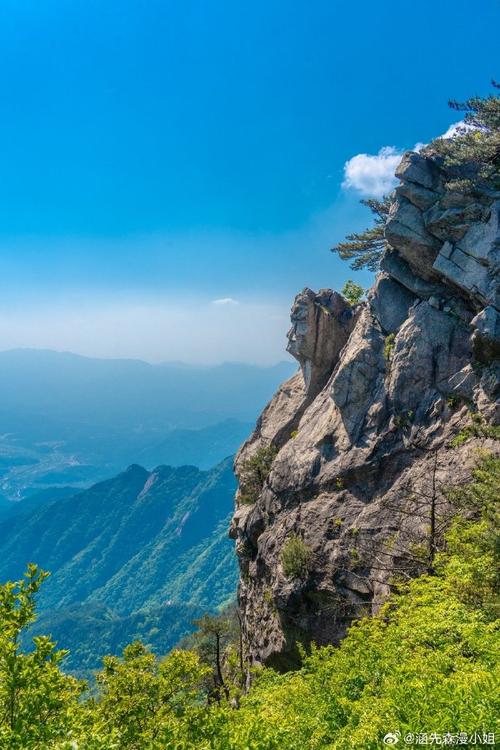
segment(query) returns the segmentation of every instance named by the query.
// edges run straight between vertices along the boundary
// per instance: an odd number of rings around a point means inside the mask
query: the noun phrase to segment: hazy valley
[[[136,360],[107,360],[91,359],[71,354],[32,350],[0,351],[0,391],[3,397],[0,411],[0,514],[16,511],[7,501],[18,501],[34,495],[33,502],[44,497],[40,492],[51,487],[81,489],[119,472],[132,463],[139,463],[150,469],[160,464],[181,465],[187,463],[208,469],[235,452],[248,433],[258,413],[279,383],[296,369],[292,363],[284,362],[268,369],[230,363],[215,367],[196,367],[178,364],[152,365]]]

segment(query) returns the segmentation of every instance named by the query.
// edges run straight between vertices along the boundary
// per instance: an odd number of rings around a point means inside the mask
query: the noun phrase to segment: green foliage
[[[455,110],[465,112],[464,126],[458,128],[456,134],[450,138],[439,138],[431,142],[423,152],[436,152],[444,158],[444,163],[451,175],[451,187],[458,189],[491,188],[499,190],[500,185],[500,97],[496,94],[492,94],[487,97],[473,97],[462,103],[451,101],[449,106]],[[492,85],[496,89],[500,88],[499,84],[493,81]]]
[[[473,474],[473,480],[470,484],[454,487],[447,492],[448,497],[459,511],[454,524],[447,536],[448,550],[449,554],[443,558],[444,570],[463,600],[493,617],[500,615],[500,460],[488,453],[480,453],[481,459]],[[470,523],[471,516],[475,519],[475,523]]]
[[[252,504],[256,502],[267,478],[271,470],[272,464],[277,454],[277,449],[272,445],[260,446],[254,454],[249,458],[242,462],[239,472],[240,488],[240,502],[243,504]]]
[[[476,412],[471,415],[471,420],[470,424],[463,428],[450,442],[451,447],[459,447],[465,443],[472,437],[481,438],[489,438],[495,440],[500,440],[500,425],[490,425],[485,423],[484,419],[480,413]]]
[[[271,591],[267,589],[263,591],[263,598],[266,603],[270,606],[274,606],[274,603]]]
[[[281,561],[285,575],[290,578],[302,578],[306,576],[312,560],[312,551],[298,535],[292,534],[287,540],[284,545],[281,552]]]
[[[341,291],[342,294],[348,302],[352,305],[357,305],[361,300],[364,295],[364,289],[358,284],[351,280],[347,280]]]
[[[219,702],[225,697],[234,697],[240,693],[245,680],[243,661],[243,653],[239,611],[234,603],[224,608],[221,612],[215,615],[205,615],[193,623],[197,629],[179,643],[178,648],[194,651],[199,657],[202,663],[210,669],[205,682],[205,688],[210,700]]]
[[[343,242],[332,248],[332,252],[336,252],[342,260],[351,261],[350,266],[354,271],[365,268],[371,271],[377,271],[385,248],[385,240],[384,236],[385,224],[389,213],[391,202],[390,196],[384,196],[381,200],[373,199],[362,200],[361,203],[369,208],[374,216],[374,225],[359,233],[349,234]]]
[[[121,615],[103,605],[89,604],[41,612],[35,621],[22,636],[21,645],[28,648],[33,637],[49,632],[53,639],[70,651],[64,660],[65,671],[79,678],[92,682],[94,671],[101,666],[103,656],[109,654],[120,654],[131,641],[139,640],[149,646],[155,654],[165,654],[188,633],[192,630],[192,622],[206,611],[204,607],[185,604],[165,603],[162,607],[148,608],[130,615]]]
[[[54,643],[47,636],[40,636],[33,639],[32,648],[28,653],[23,653],[20,646],[21,634],[35,619],[35,596],[48,574],[30,564],[23,580],[9,582],[0,587],[0,747],[11,750],[37,750],[45,747],[68,732],[71,724],[69,710],[76,707],[78,698],[84,688],[83,684],[63,674],[59,668],[66,652],[56,651]]]
[[[146,648],[141,643],[137,642],[130,645],[124,650],[123,657],[105,657],[103,670],[97,675],[99,693],[98,700],[89,702],[83,709],[83,719],[88,722],[87,732],[93,736],[112,738],[116,750],[140,750],[151,747],[171,747],[168,743],[181,731],[185,736],[190,734],[188,723],[203,721],[204,708],[200,701],[203,683],[210,669],[201,663],[197,654],[187,651],[174,650],[161,662]]]
[[[291,439],[295,439],[298,435],[298,430],[293,430],[290,434]]]
[[[391,361],[394,348],[395,344],[395,335],[396,334],[392,333],[385,337],[383,354],[384,358],[387,362]]]

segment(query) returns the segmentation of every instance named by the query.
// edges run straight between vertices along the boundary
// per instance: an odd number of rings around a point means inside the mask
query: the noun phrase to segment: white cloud
[[[232,305],[236,305],[240,303],[236,300],[232,298],[228,297],[227,298],[223,298],[212,300],[212,304],[220,306]]]
[[[449,126],[445,133],[443,133],[439,138],[445,139],[449,139],[455,136],[460,131],[473,129],[473,126],[466,124],[463,120],[455,123]]]
[[[402,157],[403,151],[399,150],[392,146],[383,146],[376,155],[362,153],[356,155],[347,161],[344,166],[344,180],[341,186],[345,189],[354,189],[365,197],[380,197],[392,191],[398,182],[394,175],[395,170]],[[460,129],[464,128],[468,129],[472,126],[468,126],[462,121],[451,124],[446,132],[438,137],[445,139],[454,137]],[[412,150],[418,152],[428,144],[417,141]]]
[[[343,188],[356,190],[365,197],[380,197],[389,192],[396,186],[397,181],[394,175],[395,170],[401,159],[402,153],[392,146],[381,147],[377,155],[358,154],[347,161],[344,166],[344,180],[342,184]]]

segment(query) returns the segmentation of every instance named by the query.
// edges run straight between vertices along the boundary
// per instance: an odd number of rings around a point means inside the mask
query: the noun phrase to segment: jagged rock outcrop
[[[312,398],[321,390],[332,371],[340,352],[353,329],[356,315],[354,310],[340,294],[329,289],[321,289],[318,294],[307,288],[296,297],[291,310],[292,327],[289,332],[287,349],[299,362],[302,372],[306,395]]]
[[[400,179],[386,227],[387,247],[378,277],[365,302],[352,308],[336,292],[304,290],[294,301],[288,349],[297,359],[302,370],[282,386],[264,411],[250,439],[242,446],[235,463],[237,473],[261,445],[272,445],[278,452],[256,503],[247,505],[237,503],[230,534],[236,539],[241,573],[239,599],[246,645],[251,662],[265,662],[285,669],[295,663],[297,642],[336,643],[355,616],[375,611],[389,594],[392,577],[412,573],[411,545],[427,542],[430,497],[435,504],[439,487],[466,480],[475,459],[474,447],[496,450],[490,426],[498,424],[498,386],[500,331],[499,294],[500,237],[499,232],[500,195],[482,192],[466,194],[449,190],[440,158],[407,152],[396,172]],[[291,535],[300,538],[310,553],[307,574],[285,575],[281,554]],[[451,442],[463,430],[467,440]],[[422,498],[416,512],[415,497]]]

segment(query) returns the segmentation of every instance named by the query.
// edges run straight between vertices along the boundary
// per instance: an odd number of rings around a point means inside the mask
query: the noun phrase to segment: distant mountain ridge
[[[38,350],[9,350],[0,353],[0,494],[11,500],[17,500],[52,485],[65,485],[81,489],[121,471],[124,466],[138,461],[149,469],[160,464],[180,465],[189,463],[207,469],[235,452],[249,431],[259,412],[280,382],[294,371],[294,366],[286,361],[269,368],[238,364],[226,364],[215,367],[197,367],[177,363],[153,365],[137,360],[119,360],[93,359],[72,354]]]
[[[232,469],[232,459],[228,458],[212,470],[203,471],[193,466],[174,467],[160,466],[151,472],[134,464],[124,472],[71,497],[47,503],[25,515],[10,519],[0,524],[0,580],[19,579],[29,560],[52,572],[40,597],[41,626],[49,629],[62,648],[74,640],[71,633],[76,626],[82,634],[88,633],[69,663],[72,669],[92,669],[112,645],[140,635],[165,651],[191,629],[192,618],[204,610],[214,610],[233,598],[237,579],[236,560],[227,532],[236,484]]]
[[[34,409],[40,414],[49,409],[54,419],[70,417],[83,419],[96,425],[112,424],[116,425],[129,424],[132,419],[145,426],[152,421],[156,424],[159,414],[167,427],[200,428],[228,418],[252,420],[268,399],[270,386],[297,370],[292,362],[283,362],[267,367],[236,363],[225,363],[214,366],[184,365],[180,363],[151,364],[141,360],[125,359],[97,359],[74,354],[32,349],[14,349],[0,352],[0,390],[4,403],[9,403],[9,410],[22,408],[23,413]]]

